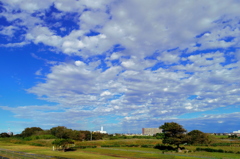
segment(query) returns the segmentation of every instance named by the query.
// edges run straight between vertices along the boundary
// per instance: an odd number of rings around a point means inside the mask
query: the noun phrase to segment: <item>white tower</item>
[[[103,126],[101,126],[101,128],[100,133],[104,134],[108,133],[107,132],[103,130]]]
[[[8,132],[7,133],[8,135],[12,135],[11,130],[10,132],[10,128],[8,128]]]

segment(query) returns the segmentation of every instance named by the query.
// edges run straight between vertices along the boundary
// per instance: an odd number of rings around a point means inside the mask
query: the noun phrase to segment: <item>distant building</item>
[[[101,130],[95,131],[94,132],[102,133],[103,134],[107,134],[107,132],[103,130],[103,126],[101,126]]]
[[[233,131],[233,133],[240,133],[240,130],[236,131]]]
[[[8,133],[7,134],[11,136],[13,136],[13,132],[10,131],[10,128],[8,128]]]
[[[162,133],[162,129],[156,128],[142,128],[142,134],[144,135],[148,135],[152,136],[158,133]]]

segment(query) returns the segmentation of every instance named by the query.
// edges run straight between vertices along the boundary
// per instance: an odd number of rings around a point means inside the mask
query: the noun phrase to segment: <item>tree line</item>
[[[15,137],[19,137],[27,140],[42,139],[40,138],[49,139],[68,139],[81,141],[86,140],[84,141],[93,140],[100,140],[104,138],[115,139],[128,139],[128,137],[120,135],[121,134],[114,135],[116,136],[106,134],[102,134],[98,132],[93,132],[85,130],[74,130],[67,128],[64,126],[58,126],[56,127],[52,127],[51,129],[47,130],[43,130],[42,128],[38,127],[33,127],[25,128],[21,133],[14,136]],[[176,145],[178,149],[180,144],[188,144],[192,145],[197,144],[207,144],[207,145],[211,143],[211,139],[209,135],[198,130],[193,130],[187,133],[186,129],[184,129],[182,125],[177,124],[179,123],[172,122],[168,122],[170,123],[165,123],[159,127],[159,129],[163,129],[163,133],[158,133],[151,137],[151,138],[162,139],[163,144]],[[1,132],[0,137],[10,137],[10,135],[6,133],[2,133]],[[145,136],[140,136],[139,137],[143,138]],[[133,138],[138,137],[138,136],[132,137]]]
[[[32,139],[38,139],[42,138],[49,139],[69,139],[82,141],[85,140],[99,140],[104,138],[108,134],[102,134],[98,132],[93,132],[86,130],[73,130],[68,128],[64,126],[58,126],[56,127],[52,127],[51,129],[47,130],[43,130],[42,128],[38,127],[29,127],[24,129],[20,134],[14,135],[14,137],[17,137],[31,140]],[[12,136],[7,133],[2,133],[1,132],[0,137],[10,137]]]
[[[136,139],[134,138],[141,139],[162,139],[164,135],[162,133],[158,133],[152,136],[145,136],[139,135],[129,136],[121,134],[116,133],[114,134],[102,134],[98,132],[93,132],[86,130],[73,130],[68,128],[64,126],[58,126],[52,128],[48,130],[43,130],[42,128],[38,127],[29,127],[24,129],[20,134],[14,135],[14,138],[15,137],[21,138],[25,140],[45,139],[69,139],[81,141],[96,140],[100,140],[106,138],[111,139],[109,140],[124,139]],[[0,134],[0,137],[4,138],[13,136],[5,132]]]

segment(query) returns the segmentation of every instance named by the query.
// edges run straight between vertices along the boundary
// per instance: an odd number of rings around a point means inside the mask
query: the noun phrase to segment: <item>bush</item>
[[[133,136],[133,138],[138,139],[156,139],[156,137],[154,136]]]
[[[138,147],[140,146],[135,144],[131,144],[129,145],[124,145],[126,146],[122,145],[120,146],[122,147]]]
[[[176,149],[171,146],[167,146],[162,144],[158,144],[154,146],[155,149],[164,150],[174,150]]]
[[[224,150],[220,149],[204,148],[196,148],[196,151],[200,151],[213,152],[217,152],[224,153]]]
[[[101,145],[101,147],[120,147],[120,145]]]
[[[56,139],[56,137],[52,135],[32,135],[34,136],[24,137],[23,140],[28,141],[42,139]]]
[[[25,141],[29,141],[33,140],[32,137],[26,137],[22,139]]]
[[[157,137],[155,136],[128,136],[122,135],[124,136],[110,136],[109,140],[110,138],[110,140],[123,139],[157,139]]]
[[[29,145],[36,146],[45,146],[39,143],[32,143]]]
[[[142,148],[153,148],[155,146],[153,145],[141,145]]]
[[[35,137],[37,139],[56,139],[56,137],[52,135],[40,135]]]
[[[97,146],[76,146],[72,148],[79,149],[92,148],[97,148]]]
[[[231,143],[215,143],[211,144],[211,146],[231,146],[233,144]]]

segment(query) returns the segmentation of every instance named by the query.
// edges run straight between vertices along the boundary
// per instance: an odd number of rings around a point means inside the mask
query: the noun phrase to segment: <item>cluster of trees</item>
[[[41,138],[41,136],[43,136],[47,138],[53,138],[64,139],[81,140],[79,141],[86,140],[99,140],[104,138],[108,134],[103,134],[95,132],[93,133],[89,131],[85,130],[75,130],[69,129],[64,126],[56,126],[58,127],[54,127],[48,130],[43,130],[42,128],[38,127],[32,127],[26,128],[19,134],[15,135],[15,137],[29,138],[36,139]],[[9,137],[11,136],[6,133],[2,133],[1,135],[0,133],[0,137]]]
[[[111,137],[116,138],[120,138],[117,136],[110,136],[107,134],[103,134],[95,132],[95,133],[85,130],[86,131],[80,130],[75,130],[69,129],[63,126],[58,126],[52,128],[48,130],[44,130],[39,127],[35,127],[25,128],[23,132],[20,134],[14,136],[25,138],[30,138],[37,139],[41,137],[41,136],[45,136],[47,138],[63,139],[64,140],[60,142],[71,140],[81,140],[79,141],[88,140],[99,140],[104,138],[107,137],[111,139]],[[198,130],[194,130],[190,132],[186,133],[188,132],[183,128],[183,126],[178,124],[178,123],[173,122],[165,123],[161,126],[159,128],[163,130],[163,133],[159,133],[154,136],[154,137],[159,139],[163,139],[163,144],[165,144],[176,145],[178,149],[180,144],[192,144],[190,145],[199,144],[205,144],[209,145],[211,142],[210,136]],[[2,133],[1,132],[0,137],[10,137],[10,135],[6,133]],[[60,140],[58,142],[58,139],[54,145],[58,145]]]
[[[237,134],[232,134],[227,137],[233,139],[238,138]]]
[[[4,132],[0,134],[0,137],[3,138],[7,137],[11,137],[11,135],[5,132]]]
[[[179,123],[172,122],[166,123],[158,128],[163,129],[164,136],[162,142],[165,144],[176,145],[178,149],[181,143],[182,144],[189,144],[193,145],[200,144],[207,144],[207,145],[211,143],[211,140],[209,135],[198,130],[193,130],[188,133],[187,133],[186,129],[183,128],[183,126],[178,124]]]

